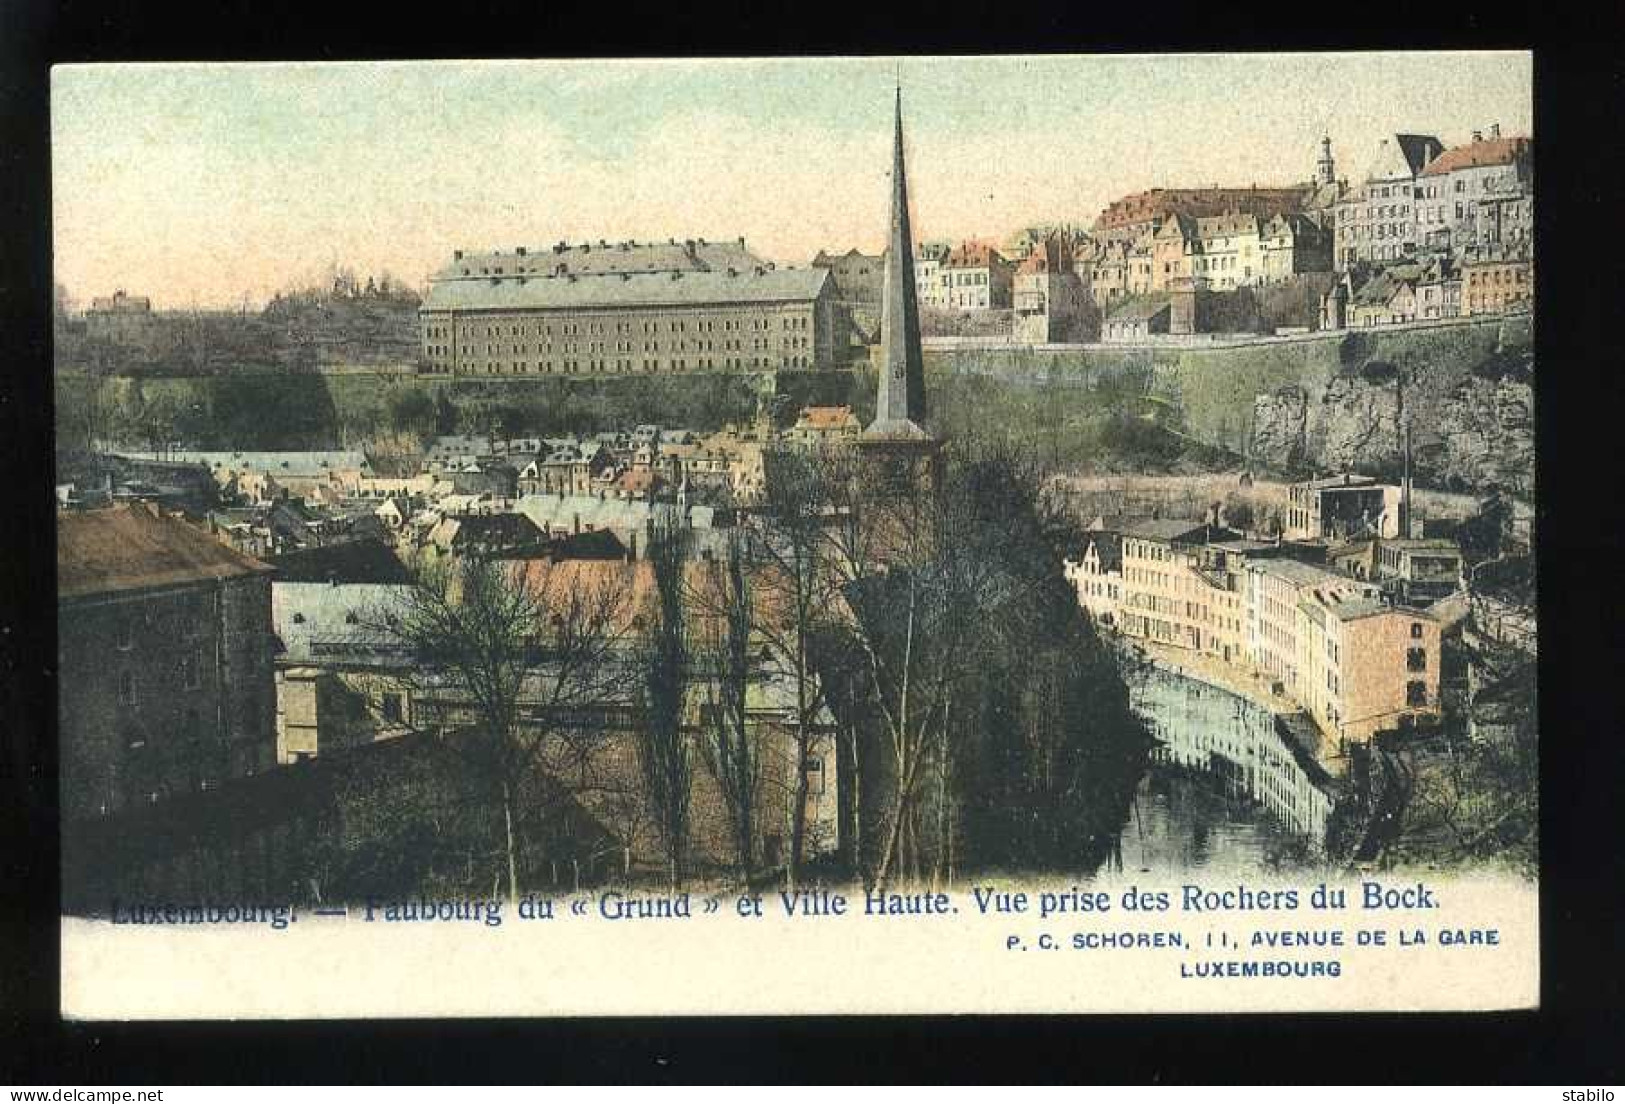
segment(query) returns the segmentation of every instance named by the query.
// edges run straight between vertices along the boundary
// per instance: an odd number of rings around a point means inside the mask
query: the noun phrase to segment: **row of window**
[[[787,355],[782,357],[760,356],[675,358],[663,360],[659,358],[637,358],[637,368],[631,357],[546,360],[536,361],[533,368],[528,362],[488,361],[482,366],[485,375],[507,374],[511,375],[592,372],[617,373],[670,371],[674,372],[718,370],[812,369],[815,365],[811,355]],[[461,371],[480,371],[480,365],[460,365]]]
[[[510,345],[486,343],[482,349],[477,345],[464,345],[460,347],[462,356],[503,356],[507,355],[526,356],[533,353],[550,354],[555,350],[552,342],[533,347],[523,342]],[[598,341],[582,343],[565,341],[559,351],[564,354],[584,353],[595,354],[607,352],[630,353],[634,351],[633,341],[614,341],[612,349],[608,348],[609,343]],[[708,352],[716,350],[718,342],[708,340],[678,340],[670,351],[681,352]],[[810,348],[812,339],[803,336],[791,335],[780,339],[780,348]],[[745,347],[744,341],[735,339],[723,339],[720,344],[723,351],[742,351]],[[751,340],[749,348],[764,352],[772,348],[771,339],[758,337]],[[655,353],[661,352],[661,343],[657,340],[643,343],[639,348],[640,352]],[[445,356],[451,353],[450,347],[431,345],[428,349],[430,356]]]
[[[695,333],[716,333],[719,320],[722,332],[765,331],[771,328],[771,318],[755,318],[751,319],[679,319],[666,323],[666,333],[687,333],[692,325]],[[463,322],[461,328],[465,337],[550,337],[554,335],[554,324],[534,324],[503,322]],[[604,322],[591,321],[559,323],[559,336],[629,335],[634,332],[631,321]],[[810,319],[806,316],[783,316],[781,320],[781,331],[804,331],[810,329]],[[445,324],[427,324],[424,328],[425,339],[448,339],[453,328]],[[641,333],[654,334],[661,332],[661,322],[645,319],[641,324]]]

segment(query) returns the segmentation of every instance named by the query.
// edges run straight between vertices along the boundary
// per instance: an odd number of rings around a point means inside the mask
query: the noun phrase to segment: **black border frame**
[[[0,818],[0,1082],[66,1084],[231,1082],[974,1082],[1619,1083],[1625,1046],[1625,984],[1618,945],[1625,932],[1625,821],[1617,801],[1624,736],[1617,697],[1625,630],[1612,615],[1625,548],[1614,507],[1625,499],[1616,451],[1621,374],[1616,336],[1621,304],[1615,231],[1625,86],[1617,11],[1569,17],[1528,4],[1483,16],[1447,6],[1425,12],[1349,5],[1118,9],[932,5],[928,13],[848,11],[829,5],[727,5],[703,17],[675,7],[597,11],[472,1],[439,11],[347,12],[230,0],[203,8],[11,0],[0,11],[0,202],[5,279],[0,280],[0,439],[16,496],[0,578]],[[1538,203],[1538,425],[1542,618],[1542,1010],[1508,1014],[817,1018],[209,1024],[64,1024],[58,1020],[52,571],[50,331],[49,65],[66,61],[375,59],[457,57],[1192,51],[1329,48],[1535,48]]]

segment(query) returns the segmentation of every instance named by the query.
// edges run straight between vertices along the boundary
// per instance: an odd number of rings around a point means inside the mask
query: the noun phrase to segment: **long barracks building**
[[[435,275],[419,313],[423,358],[428,371],[461,375],[599,375],[830,368],[848,340],[829,270],[779,268],[750,254],[742,238],[728,243],[693,241],[658,243],[604,242],[475,255],[455,254],[452,263]]]

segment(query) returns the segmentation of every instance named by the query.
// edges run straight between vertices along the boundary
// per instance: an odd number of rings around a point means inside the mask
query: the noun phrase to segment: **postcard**
[[[1239,54],[58,66],[52,76],[63,1016],[74,1019],[1515,1009],[1539,1004],[1533,309],[1534,148],[1528,53]]]

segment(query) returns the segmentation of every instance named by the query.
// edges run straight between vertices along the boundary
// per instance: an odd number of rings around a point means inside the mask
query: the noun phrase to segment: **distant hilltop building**
[[[151,314],[151,299],[144,296],[129,296],[122,288],[109,297],[94,297],[91,306],[86,313],[96,315],[115,314],[119,315],[130,314]]]
[[[143,296],[131,296],[121,289],[110,296],[93,298],[84,315],[86,334],[90,337],[150,352],[156,351],[163,342],[164,334],[163,321],[153,312],[150,298]]]
[[[1432,135],[1394,134],[1381,140],[1364,181],[1337,207],[1338,262],[1342,268],[1356,262],[1402,260],[1416,254],[1420,235],[1417,212],[1425,191],[1417,182],[1427,164],[1443,152],[1443,144]]]
[[[1181,216],[1192,219],[1230,214],[1246,214],[1267,219],[1275,215],[1302,212],[1311,189],[1301,184],[1288,187],[1233,187],[1154,189],[1133,194],[1114,201],[1105,208],[1095,222],[1092,236],[1103,242],[1132,242],[1148,231],[1155,233],[1170,216]]]
[[[918,305],[934,309],[946,309],[948,305],[947,287],[943,277],[942,268],[953,248],[949,241],[923,242],[917,247],[913,261]]]
[[[1422,170],[1420,181],[1424,202],[1417,210],[1423,242],[1431,251],[1451,251],[1466,260],[1529,259],[1533,234],[1533,142],[1527,137],[1501,137],[1499,124],[1490,126],[1488,135],[1475,131],[1470,143],[1445,150]]]
[[[431,277],[430,289],[419,311],[423,357],[427,371],[461,375],[601,375],[828,368],[847,346],[846,324],[832,273],[826,268],[782,269],[751,254],[741,238],[724,244],[704,241],[561,243],[538,251],[521,247],[510,253],[454,254],[452,262]]]
[[[1295,283],[1309,274],[1331,272],[1334,260],[1333,211],[1350,192],[1347,182],[1338,178],[1330,137],[1324,137],[1310,179],[1286,186],[1158,188],[1125,196],[1108,204],[1096,220],[1086,247],[1074,248],[1074,266],[1097,306],[1110,313],[1128,300],[1171,292],[1195,282],[1198,291],[1224,292],[1270,284]],[[1156,332],[1155,318],[1136,318]],[[1129,312],[1141,316],[1149,309],[1140,305]]]
[[[1336,205],[1336,265],[1343,275],[1321,301],[1322,328],[1386,326],[1436,318],[1526,310],[1533,299],[1533,142],[1525,136],[1503,137],[1497,124],[1486,132],[1476,130],[1467,144],[1448,148],[1431,136],[1395,135],[1383,141],[1367,178]]]
[[[852,303],[876,304],[880,301],[885,255],[866,255],[854,248],[843,254],[833,255],[821,250],[811,261],[812,267],[830,270],[835,283],[839,299]]]
[[[1008,309],[1012,306],[1015,266],[992,245],[984,242],[964,241],[949,251],[938,270],[945,294],[947,308],[957,310],[985,310]]]
[[[1469,143],[1449,148],[1432,136],[1399,134],[1383,140],[1366,179],[1337,206],[1337,260],[1340,268],[1410,261],[1424,257],[1448,256],[1461,261],[1514,258],[1527,260],[1533,244],[1533,142],[1527,137],[1502,137],[1498,124],[1472,134]]]
[[[1054,233],[1034,244],[1017,267],[1014,279],[1014,310],[1013,335],[1016,341],[1029,344],[1042,344],[1097,336],[1098,322],[1083,279],[1076,269],[1070,238],[1064,234]]]

